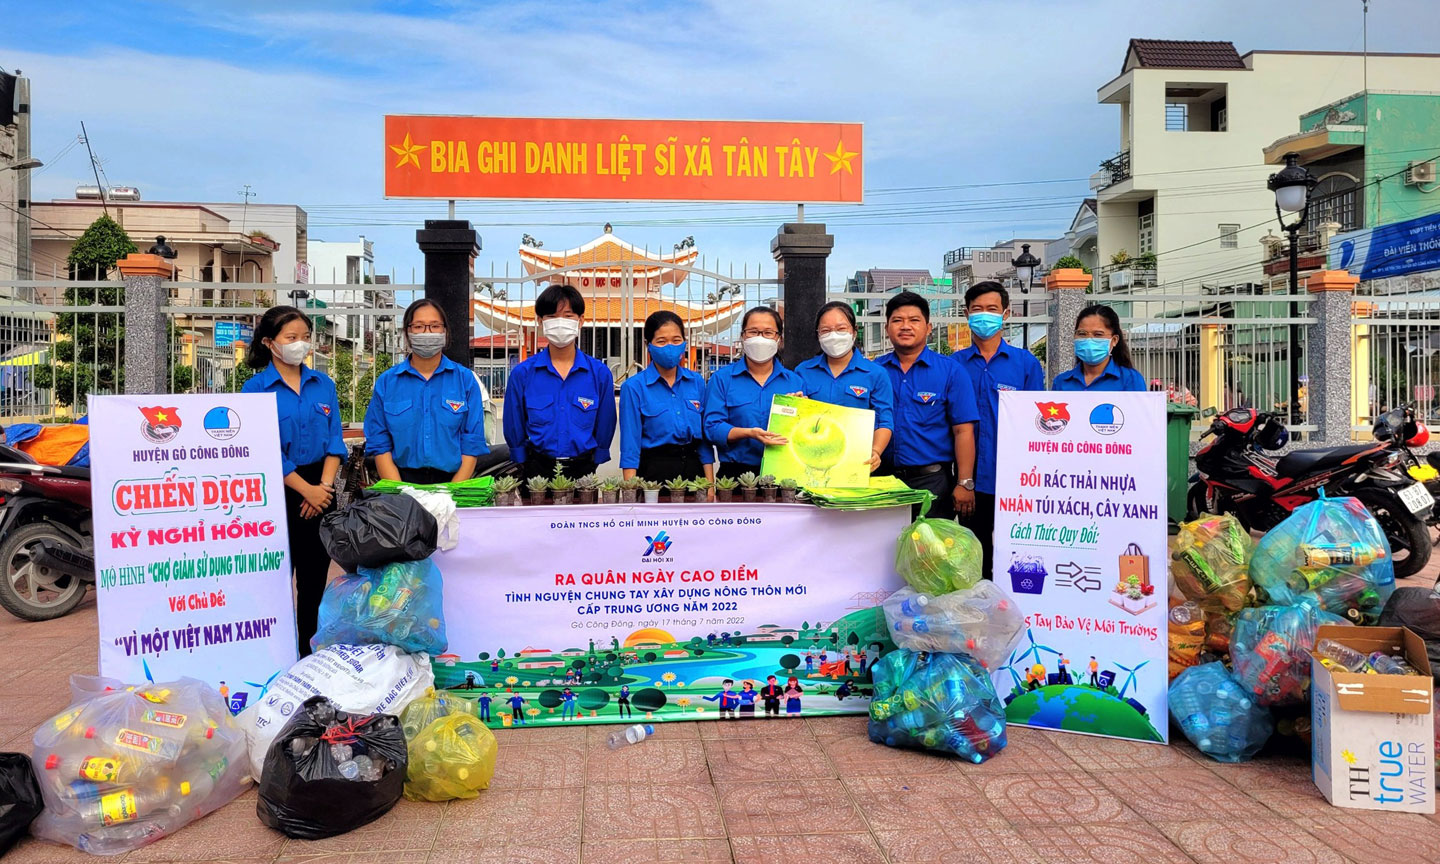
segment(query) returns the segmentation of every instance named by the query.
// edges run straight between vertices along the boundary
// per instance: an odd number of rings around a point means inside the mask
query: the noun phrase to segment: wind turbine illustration
[[[1023,668],[1036,663],[1044,663],[1040,652],[1048,652],[1058,659],[1062,653],[1048,646],[1037,643],[1034,639],[1032,629],[1026,628],[1026,638],[1030,646],[1022,651],[1018,649],[1012,653],[1007,663],[1006,668],[1010,673],[1018,690],[1023,690],[1024,680],[1016,670],[1017,665]]]
[[[1138,684],[1136,684],[1136,672],[1151,661],[1146,660],[1132,668],[1116,663],[1117,667],[1127,673],[1127,675],[1119,691],[1119,698],[1124,699],[1129,687],[1135,684],[1138,693]]]

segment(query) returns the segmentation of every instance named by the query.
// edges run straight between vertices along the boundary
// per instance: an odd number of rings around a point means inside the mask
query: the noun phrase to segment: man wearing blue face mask
[[[972,345],[954,355],[974,384],[979,418],[976,429],[975,507],[972,516],[962,520],[980,539],[984,552],[984,578],[992,578],[999,392],[1004,391],[1043,391],[1045,387],[1044,371],[1038,359],[1025,348],[1008,345],[1001,334],[1010,313],[1008,292],[999,282],[983,281],[966,291],[965,302]]]
[[[1052,383],[1052,391],[1144,392],[1147,388],[1145,379],[1134,367],[1117,314],[1110,307],[1096,304],[1082,309],[1076,320],[1074,350],[1076,361],[1073,368],[1057,375]]]
[[[620,437],[620,465],[623,477],[664,482],[678,476],[688,479],[704,476],[714,481],[714,448],[704,440],[702,419],[706,384],[698,374],[682,366],[687,347],[683,321],[672,311],[656,311],[646,319],[643,330],[651,363],[645,370],[625,381],[621,388],[619,417]]]

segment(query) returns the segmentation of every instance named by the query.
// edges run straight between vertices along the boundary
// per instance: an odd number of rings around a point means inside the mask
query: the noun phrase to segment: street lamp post
[[[1022,253],[1011,261],[1022,293],[1028,295],[1032,286],[1035,269],[1042,263],[1030,251],[1030,244],[1022,244]],[[1031,347],[1029,339],[1029,321],[1022,326],[1022,335],[1025,350],[1029,351]],[[1028,318],[1028,309],[1029,297],[1023,299],[1022,316]]]
[[[43,166],[43,161],[27,156],[5,164],[0,164],[0,171],[13,170],[17,171],[18,198],[20,207],[15,214],[16,230],[16,277],[22,279],[33,278],[33,266],[30,259],[30,196],[27,172]]]
[[[1288,351],[1290,370],[1290,419],[1292,427],[1300,423],[1299,399],[1301,372],[1299,352],[1300,330],[1299,322],[1298,233],[1307,220],[1310,201],[1310,192],[1316,184],[1316,178],[1298,163],[1298,153],[1291,152],[1284,155],[1285,168],[1269,176],[1266,187],[1275,194],[1277,220],[1281,228],[1289,234],[1289,248],[1290,334]],[[1284,220],[1284,213],[1299,213],[1298,219],[1287,225]]]

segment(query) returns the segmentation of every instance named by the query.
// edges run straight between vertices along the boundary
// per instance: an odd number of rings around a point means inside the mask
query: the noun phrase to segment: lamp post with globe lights
[[[1284,155],[1285,167],[1268,177],[1267,188],[1275,194],[1277,220],[1282,230],[1289,234],[1289,292],[1291,296],[1289,336],[1290,396],[1290,420],[1292,427],[1300,423],[1299,395],[1301,382],[1301,370],[1299,352],[1300,328],[1299,324],[1298,233],[1307,220],[1310,203],[1310,192],[1316,184],[1316,178],[1306,169],[1298,164],[1298,153],[1291,152]],[[1288,225],[1284,217],[1286,213],[1300,215]]]
[[[1030,244],[1022,244],[1022,251],[1020,255],[1010,261],[1015,270],[1016,278],[1022,293],[1028,295],[1033,285],[1034,271],[1043,263],[1030,252]],[[1028,322],[1022,326],[1022,336],[1025,350],[1030,350],[1029,330],[1030,326]],[[1027,296],[1022,302],[1022,317],[1028,318],[1028,306],[1029,300]]]

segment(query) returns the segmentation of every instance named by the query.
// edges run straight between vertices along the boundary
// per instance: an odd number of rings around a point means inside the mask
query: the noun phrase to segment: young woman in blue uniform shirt
[[[442,354],[448,338],[448,324],[443,309],[431,299],[419,299],[407,307],[402,324],[409,349],[407,358],[378,376],[364,422],[367,451],[375,457],[376,469],[382,478],[420,484],[459,482],[472,478],[479,457],[489,452],[485,439],[483,397],[474,372]]]
[[[894,404],[892,383],[887,372],[875,363],[865,358],[854,348],[857,331],[855,314],[848,304],[834,300],[821,307],[816,324],[822,353],[797,365],[796,370],[804,382],[805,395],[809,398],[847,407],[874,410],[875,424],[869,461],[872,472],[880,467],[882,455],[890,443],[894,428]]]
[[[789,444],[787,438],[766,431],[773,395],[803,395],[804,383],[797,374],[781,365],[777,358],[783,335],[783,324],[779,314],[769,307],[757,306],[747,311],[742,320],[742,358],[717,371],[711,376],[705,398],[703,421],[706,438],[719,448],[719,477],[737,478],[744,473],[761,474],[764,446]]]
[[[621,387],[619,415],[620,445],[620,465],[624,479],[637,476],[642,479],[663,482],[678,476],[691,479],[703,476],[714,480],[713,449],[703,436],[702,412],[705,395],[705,381],[696,373],[682,366],[687,347],[683,321],[671,311],[657,311],[646,318],[643,331],[651,364],[639,374],[628,379]]]
[[[300,656],[311,654],[309,643],[317,628],[318,611],[331,562],[318,538],[319,517],[333,507],[334,479],[347,452],[343,443],[338,395],[333,380],[303,363],[311,350],[311,322],[303,312],[289,305],[270,308],[256,326],[245,362],[258,373],[244,383],[242,392],[274,394],[278,416],[291,563],[298,595],[296,616]]]
[[[552,284],[538,295],[534,309],[548,347],[520,363],[512,372],[505,393],[503,429],[513,460],[523,464],[525,478],[553,476],[557,468],[571,480],[593,473],[598,465],[608,461],[617,421],[613,374],[606,364],[578,348],[586,304],[578,290],[567,284]]]
[[[1138,392],[1147,391],[1146,380],[1134,367],[1117,314],[1110,307],[1096,304],[1083,308],[1077,317],[1074,336],[1075,364],[1073,368],[1057,375],[1053,381],[1051,389],[1057,391]]]

